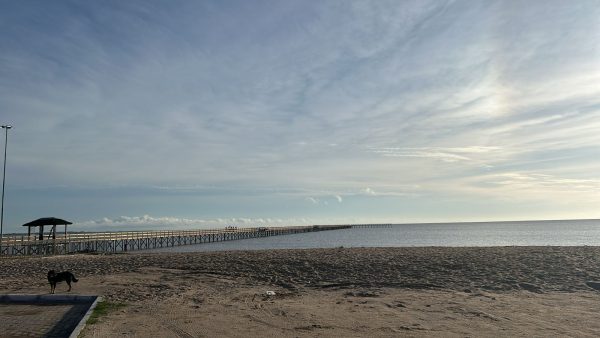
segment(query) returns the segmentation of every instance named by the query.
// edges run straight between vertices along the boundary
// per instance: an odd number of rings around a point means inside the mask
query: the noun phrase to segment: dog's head
[[[48,277],[51,277],[57,274],[55,272],[54,270],[49,270],[48,273]]]

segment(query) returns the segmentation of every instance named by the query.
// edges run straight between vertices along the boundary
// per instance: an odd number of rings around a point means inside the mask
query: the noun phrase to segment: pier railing
[[[394,225],[390,223],[386,223],[384,224],[352,224],[351,227],[354,228],[390,228]]]
[[[40,240],[33,236],[21,235],[3,236],[0,251],[0,257],[21,256],[56,255],[83,252],[110,253],[152,249],[176,246],[235,240],[262,237],[319,231],[343,229],[352,227],[347,225],[318,225],[313,226],[265,227],[247,227],[243,228],[233,227],[222,229],[176,230],[106,232],[90,233],[77,233],[57,234],[55,238],[51,238]]]

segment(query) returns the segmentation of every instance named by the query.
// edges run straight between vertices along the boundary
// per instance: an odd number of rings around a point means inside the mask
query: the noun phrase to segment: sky
[[[391,223],[600,218],[600,1],[395,1],[304,0],[268,1],[88,1],[0,0],[0,123],[14,126],[8,133],[4,211],[4,233],[22,231],[21,225],[39,217],[53,216],[74,221],[76,230],[114,230],[221,227],[227,225],[284,225],[350,223]]]

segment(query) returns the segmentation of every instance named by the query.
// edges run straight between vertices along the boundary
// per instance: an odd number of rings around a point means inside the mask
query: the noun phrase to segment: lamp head
[[[10,125],[2,125],[1,128],[6,129],[10,129],[13,127]]]

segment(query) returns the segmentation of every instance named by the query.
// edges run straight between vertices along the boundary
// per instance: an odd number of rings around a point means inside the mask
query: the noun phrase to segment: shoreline
[[[99,323],[86,328],[84,336],[105,337],[117,335],[175,337],[178,329],[188,333],[186,337],[221,336],[391,336],[537,335],[598,335],[600,330],[595,311],[600,301],[600,293],[585,283],[600,280],[600,247],[432,247],[297,249],[179,253],[132,253],[101,255],[78,255],[26,258],[0,258],[0,286],[4,293],[49,293],[45,275],[48,270],[71,270],[79,279],[71,293],[100,295],[110,302],[128,304],[125,308],[110,314]],[[65,283],[57,285],[57,293],[65,293]],[[587,323],[584,331],[576,322]],[[227,320],[239,322],[233,326],[226,324]],[[274,291],[274,296],[267,295],[265,291]],[[528,324],[520,318],[527,315]]]

